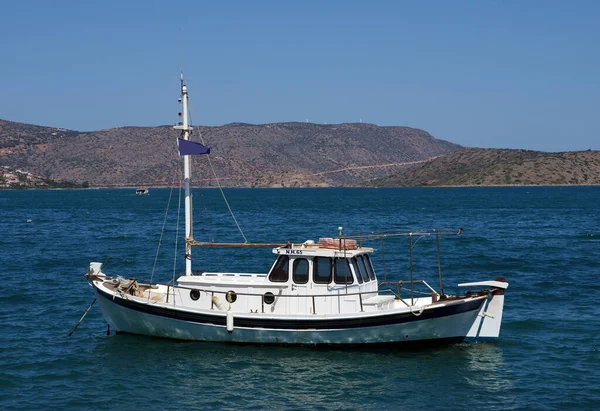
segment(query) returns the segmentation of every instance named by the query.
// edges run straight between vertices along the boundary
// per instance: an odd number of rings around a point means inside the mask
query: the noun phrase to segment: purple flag
[[[179,152],[180,156],[187,155],[195,155],[210,154],[210,147],[207,147],[199,143],[187,140],[181,139],[183,138],[178,138],[178,144]]]

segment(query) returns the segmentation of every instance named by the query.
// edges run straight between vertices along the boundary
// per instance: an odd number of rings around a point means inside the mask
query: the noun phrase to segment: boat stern
[[[461,287],[489,287],[489,292],[488,299],[482,306],[478,315],[470,329],[465,339],[466,342],[496,342],[499,337],[503,313],[505,291],[509,284],[501,276],[492,281],[475,282],[458,284]]]

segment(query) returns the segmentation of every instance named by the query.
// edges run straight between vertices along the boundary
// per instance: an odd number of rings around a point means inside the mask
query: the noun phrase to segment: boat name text
[[[286,254],[302,254],[302,250],[286,250]]]

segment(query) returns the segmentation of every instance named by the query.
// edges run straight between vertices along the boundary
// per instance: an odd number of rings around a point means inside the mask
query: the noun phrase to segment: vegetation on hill
[[[592,151],[552,153],[524,150],[469,148],[435,158],[423,163],[414,165],[388,177],[374,180],[364,184],[371,186],[487,186],[510,185],[595,185],[600,184],[600,151]]]
[[[410,163],[461,149],[458,145],[434,138],[425,131],[406,127],[381,127],[371,124],[344,124],[322,125],[307,123],[278,123],[259,125],[236,123],[217,127],[196,127],[191,138],[199,142],[200,134],[211,148],[210,165],[206,156],[194,157],[194,185],[199,186],[216,186],[216,181],[211,166],[222,185],[233,187],[344,186],[356,186],[368,180],[386,176]],[[23,124],[0,120],[0,147],[6,147],[0,154],[2,164],[30,171],[48,178],[80,182],[86,181],[95,186],[152,186],[171,185],[179,180],[180,162],[176,146],[177,132],[168,126],[150,127],[126,127],[85,133]]]
[[[293,122],[258,125],[234,123],[216,127],[196,127],[191,138],[211,146],[211,156],[197,156],[193,157],[194,185],[209,187],[217,185],[217,177],[222,186],[241,187],[376,186],[460,186],[600,184],[600,151],[552,153],[524,150],[463,148],[453,143],[436,139],[423,130],[405,127],[382,127],[372,124],[353,123],[325,125]],[[177,132],[168,126],[150,127],[126,127],[82,133],[76,131],[31,125],[0,120],[0,165],[34,174],[51,186],[63,184],[102,186],[168,186],[178,184],[181,178],[181,161],[176,148]]]

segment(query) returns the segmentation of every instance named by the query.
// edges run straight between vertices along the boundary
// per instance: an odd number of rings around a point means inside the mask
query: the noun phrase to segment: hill
[[[388,177],[374,180],[364,184],[370,186],[456,186],[539,185],[600,185],[600,151],[564,152],[552,153],[524,150],[468,148],[441,156],[406,168]]]
[[[222,185],[231,187],[274,186],[355,186],[369,180],[386,176],[404,167],[409,163],[460,150],[461,146],[435,138],[423,130],[405,127],[381,127],[376,125],[350,123],[327,125],[304,123],[278,123],[259,125],[235,123],[216,127],[196,127],[192,139],[198,141],[200,133],[211,150],[210,161]],[[175,142],[178,133],[169,126],[147,127],[127,127],[88,132],[84,132],[32,125],[0,120],[0,165],[23,170],[48,178],[100,186],[159,186],[172,184],[181,168]],[[207,156],[194,157],[194,185],[199,186],[212,186],[216,185]]]

